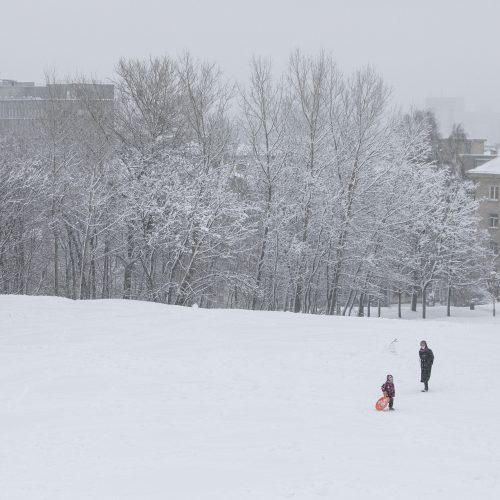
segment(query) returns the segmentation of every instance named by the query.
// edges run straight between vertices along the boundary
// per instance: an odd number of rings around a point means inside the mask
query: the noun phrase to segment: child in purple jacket
[[[393,399],[395,396],[395,388],[393,380],[393,376],[389,374],[387,377],[386,381],[381,387],[382,391],[384,395],[389,397],[389,410],[394,410],[393,405]]]

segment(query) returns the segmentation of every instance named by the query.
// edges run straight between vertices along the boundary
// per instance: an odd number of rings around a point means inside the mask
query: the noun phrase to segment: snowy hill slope
[[[74,302],[57,298],[0,296],[0,500],[130,500],[162,500],[361,499],[398,498],[406,500],[425,499],[500,499],[500,322],[481,313],[447,321],[403,321],[382,319],[321,317],[278,313],[190,309],[146,303],[118,301]],[[436,356],[429,393],[420,393],[418,350],[420,339],[427,339]],[[373,407],[388,372],[394,375],[396,387],[395,412],[377,413]]]

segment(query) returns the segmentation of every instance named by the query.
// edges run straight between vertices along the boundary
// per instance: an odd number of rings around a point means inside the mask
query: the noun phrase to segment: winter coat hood
[[[393,377],[391,375],[387,375],[387,379],[385,383],[381,386],[381,390],[385,393],[390,397],[395,397],[395,387],[392,378],[390,380],[389,377]]]

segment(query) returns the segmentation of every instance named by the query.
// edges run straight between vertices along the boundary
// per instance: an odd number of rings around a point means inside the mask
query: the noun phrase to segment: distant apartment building
[[[480,166],[490,161],[495,158],[497,153],[495,149],[486,149],[486,139],[466,139],[460,142],[455,141],[457,158],[462,167],[463,173]]]
[[[438,144],[433,146],[438,150],[441,163],[451,167],[462,175],[466,175],[466,172],[482,165],[497,157],[498,151],[496,148],[486,145],[486,139],[462,139],[460,140],[448,138],[438,140]]]
[[[468,170],[467,175],[477,183],[476,197],[481,200],[479,211],[481,218],[481,224],[483,228],[487,229],[490,235],[490,247],[495,254],[499,256],[500,248],[500,226],[499,222],[500,212],[500,158],[498,157],[490,161],[472,169]],[[497,256],[497,270],[500,271],[500,258]]]
[[[114,102],[114,86],[109,84],[85,84],[63,83],[51,83],[40,87],[33,82],[21,82],[13,80],[0,80],[0,133],[24,131],[30,129],[38,120],[42,119],[55,109],[61,112],[73,113],[81,115],[85,115],[84,99],[90,102],[106,113],[112,113]]]

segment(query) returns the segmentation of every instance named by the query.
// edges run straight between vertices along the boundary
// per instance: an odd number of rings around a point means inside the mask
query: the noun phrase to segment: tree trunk
[[[95,262],[95,258],[97,249],[97,237],[95,234],[90,237],[90,252],[89,275],[89,288],[90,298],[95,299],[97,298],[96,268]]]
[[[353,290],[350,290],[350,292],[347,300],[344,306],[342,313],[343,316],[345,316],[348,308],[351,302],[351,299],[353,294]]]
[[[334,285],[331,290],[331,298],[328,310],[328,314],[330,315],[334,314],[334,312],[339,304],[338,301],[339,300],[338,295],[338,288]]]
[[[299,276],[299,281],[296,286],[294,297],[293,310],[296,314],[297,313],[301,311],[301,297],[302,289],[300,281],[300,277]]]
[[[413,290],[411,298],[411,311],[415,312],[417,311],[417,307],[418,293],[416,290]]]
[[[398,292],[398,318],[402,318],[402,293],[399,289]]]
[[[130,225],[127,230],[127,254],[124,269],[123,294],[123,299],[130,299],[131,297],[132,276],[133,266],[133,259],[132,261],[133,253],[133,229]]]
[[[69,281],[68,286],[67,294],[69,298],[76,299],[76,268],[74,252],[72,239],[70,234],[68,234],[68,245],[70,262],[71,278],[71,291],[69,287]]]
[[[351,316],[352,310],[356,301],[357,295],[358,292],[355,292],[355,293],[350,306],[348,316]]]
[[[364,316],[364,300],[365,294],[363,293],[361,293],[359,299],[358,313],[358,317],[360,317]]]
[[[87,255],[87,251],[89,244],[89,238],[91,225],[93,217],[93,196],[94,194],[93,189],[95,174],[93,170],[90,185],[90,190],[89,197],[87,205],[87,217],[83,239],[83,247],[81,256],[80,277],[79,298],[81,301],[84,297],[84,293],[86,293],[85,286],[85,275]]]
[[[103,275],[102,290],[101,294],[102,298],[110,298],[110,260],[109,256],[110,248],[110,242],[106,236],[104,243],[104,252],[103,271]]]
[[[422,318],[425,319],[426,319],[426,295],[427,285],[425,285],[422,289]]]
[[[452,289],[451,285],[448,286],[447,303],[447,316],[450,317],[451,315],[451,305],[452,293]]]
[[[57,296],[59,295],[59,270],[58,272],[59,266],[59,250],[58,235],[56,230],[55,229],[53,233],[54,239],[54,295]]]
[[[253,295],[252,302],[252,310],[255,310],[257,303],[257,296],[262,280],[263,268],[266,252],[268,235],[269,231],[269,224],[271,208],[272,192],[271,187],[269,184],[267,193],[266,218],[265,226],[257,268],[256,279],[256,289]]]

